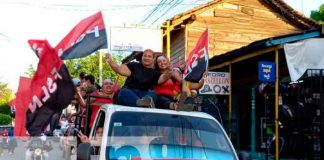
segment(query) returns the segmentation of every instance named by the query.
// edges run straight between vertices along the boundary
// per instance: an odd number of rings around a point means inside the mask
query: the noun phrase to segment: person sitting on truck
[[[173,72],[172,73],[171,77],[165,82],[154,87],[154,91],[156,92],[158,96],[157,101],[157,108],[166,109],[173,109],[177,110],[178,108],[176,97],[181,91],[180,85],[182,80],[182,75],[179,69],[177,68],[172,68],[169,61],[165,55],[160,55],[156,57],[155,62],[155,68],[162,73],[169,71]]]
[[[111,104],[113,101],[114,90],[113,89],[114,83],[109,77],[102,82],[102,90],[101,92],[95,91],[92,94],[92,95],[97,96],[105,96],[105,98],[100,97],[96,98],[91,98],[90,100],[90,104],[91,114],[89,126],[91,128],[95,119],[95,117],[100,108],[102,104]],[[79,102],[82,107],[86,107],[86,103],[82,96],[80,92],[80,89],[77,88],[77,93]]]
[[[110,54],[108,52],[106,55],[106,60],[107,62],[115,72],[123,76],[126,76],[127,78],[124,85],[122,89],[120,89],[119,93],[117,98],[118,104],[123,105],[130,106],[147,107],[151,107],[151,108],[155,107],[155,103],[157,98],[156,92],[151,91],[155,85],[163,83],[171,77],[171,73],[168,72],[161,74],[154,68],[154,53],[151,49],[146,49],[143,53],[141,60],[141,62],[132,62],[125,64],[118,65],[118,64],[114,62]]]
[[[167,109],[182,110],[189,110],[189,111],[193,110],[194,106],[194,102],[193,100],[187,92],[187,86],[184,87],[182,83],[184,83],[184,85],[189,84],[189,87],[191,91],[201,88],[204,82],[203,78],[197,83],[192,82],[188,83],[184,80],[182,80],[182,73],[180,69],[178,68],[172,68],[170,62],[165,55],[160,55],[156,57],[156,61],[155,64],[157,69],[162,73],[167,71],[170,70],[172,74],[170,78],[164,83],[157,85],[154,89],[158,96],[157,103],[157,108]]]

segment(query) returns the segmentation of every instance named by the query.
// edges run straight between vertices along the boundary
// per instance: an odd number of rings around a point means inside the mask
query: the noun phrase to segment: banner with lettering
[[[50,46],[46,40],[42,42],[38,42],[43,46],[42,54],[40,54],[39,64],[30,84],[30,89],[28,94],[27,105],[27,110],[26,127],[28,132],[30,136],[39,136],[47,125],[52,115],[56,113],[61,111],[68,106],[74,97],[75,89],[72,81],[68,71],[65,65],[60,58],[56,53],[55,49]]]
[[[203,86],[199,91],[200,94],[205,94],[222,95],[229,95],[230,93],[230,80],[229,73],[227,72],[208,72],[208,74],[206,78]]]

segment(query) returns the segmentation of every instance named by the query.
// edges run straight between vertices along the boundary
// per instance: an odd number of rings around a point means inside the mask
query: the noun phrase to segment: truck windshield
[[[219,159],[226,160],[235,159],[233,151],[226,137],[219,124],[212,120],[204,118],[187,116],[157,113],[129,112],[117,112],[112,115],[108,136],[108,145],[106,149],[106,159],[118,159],[122,158],[133,159],[159,159],[163,158],[170,159]]]

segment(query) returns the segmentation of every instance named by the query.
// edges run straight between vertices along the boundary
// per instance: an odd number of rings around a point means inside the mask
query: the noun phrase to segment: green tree
[[[11,115],[11,111],[10,107],[8,103],[3,103],[5,104],[0,104],[0,114]]]
[[[12,118],[8,115],[2,114],[0,112],[0,125],[8,125],[12,122]]]
[[[8,89],[8,84],[3,82],[2,83],[0,78],[0,105],[3,104],[8,103],[13,97],[13,92],[9,87]]]
[[[27,70],[27,71],[24,72],[25,74],[26,75],[30,78],[32,78],[34,75],[36,71],[33,67],[32,64],[29,64],[29,66]]]
[[[71,77],[79,77],[80,72],[84,72],[88,74],[92,74],[95,78],[97,84],[99,81],[99,52],[95,53],[83,58],[77,59],[66,60],[65,63],[70,73]],[[108,78],[110,78],[114,80],[116,79],[117,75],[105,61],[105,57],[103,53],[101,53],[102,55],[102,77],[103,79]],[[123,57],[121,53],[114,53],[113,56],[116,62],[120,64]],[[125,77],[120,77],[118,82],[120,86],[124,83],[125,79]]]
[[[322,4],[319,9],[320,10],[311,11],[311,13],[310,17],[315,20],[321,24],[324,24],[324,4]]]

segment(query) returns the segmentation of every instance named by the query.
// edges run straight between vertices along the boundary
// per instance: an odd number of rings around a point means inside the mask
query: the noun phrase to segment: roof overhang
[[[265,39],[258,41],[256,41],[248,45],[232,51],[228,52],[224,54],[215,56],[210,59],[209,64],[209,70],[213,70],[219,68],[241,61],[260,55],[271,52],[271,51],[282,48],[282,44],[286,43],[290,43],[293,42],[310,38],[318,37],[322,36],[324,31],[323,32],[324,27],[322,25],[322,28],[320,28],[312,30],[305,31],[301,33],[292,34],[275,37]]]

